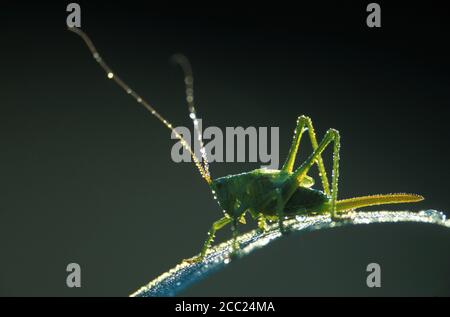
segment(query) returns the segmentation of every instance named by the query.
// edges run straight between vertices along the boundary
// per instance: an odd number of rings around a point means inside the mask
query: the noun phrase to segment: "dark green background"
[[[447,12],[437,4],[414,6],[408,2],[396,7],[382,1],[382,29],[368,29],[365,24],[367,1],[352,6],[346,1],[332,4],[263,7],[255,3],[245,7],[226,3],[188,8],[127,1],[105,4],[82,1],[82,24],[112,68],[176,125],[191,126],[184,101],[181,73],[167,62],[172,53],[181,52],[189,56],[194,67],[198,111],[206,126],[280,126],[280,160],[284,161],[298,115],[311,115],[320,137],[330,127],[340,130],[342,137],[340,198],[372,193],[411,192],[426,196],[424,203],[388,209],[435,209],[445,211],[449,208],[448,178],[449,138],[447,110],[450,102]],[[198,251],[212,222],[222,216],[207,187],[191,164],[174,164],[169,156],[173,142],[168,131],[104,76],[79,37],[65,30],[66,2],[49,4],[42,1],[32,4],[3,4],[0,13],[0,150],[0,296],[124,296]],[[429,225],[401,224],[346,228],[313,233],[281,240],[234,264],[186,291],[184,295],[450,295],[450,231]],[[246,171],[260,164],[216,163],[210,166],[214,177]],[[82,289],[67,289],[65,266],[72,261],[82,265]],[[378,262],[382,269],[382,289],[370,289],[365,286],[367,263]],[[311,151],[308,143],[304,143],[302,159]],[[218,239],[229,237],[228,229]]]

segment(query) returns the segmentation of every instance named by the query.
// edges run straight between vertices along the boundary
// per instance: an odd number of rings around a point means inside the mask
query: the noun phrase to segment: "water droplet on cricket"
[[[107,72],[109,73],[107,75],[108,79],[112,79],[114,76],[115,75],[111,72]]]

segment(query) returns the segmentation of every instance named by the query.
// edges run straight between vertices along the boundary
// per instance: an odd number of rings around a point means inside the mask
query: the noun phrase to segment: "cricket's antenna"
[[[191,65],[187,57],[181,54],[174,54],[171,58],[172,62],[179,65],[182,69],[184,74],[184,81],[185,85],[186,101],[188,105],[189,112],[189,116],[192,120],[194,125],[195,134],[200,145],[200,150],[202,158],[203,166],[205,171],[209,176],[209,164],[205,147],[203,141],[201,132],[199,128],[194,99],[194,79]]]
[[[125,92],[133,97],[137,102],[143,106],[154,116],[160,121],[168,128],[170,129],[177,139],[179,139],[184,148],[191,154],[191,156],[201,175],[205,180],[209,184],[211,184],[211,178],[208,170],[204,168],[186,140],[175,130],[170,122],[169,122],[160,114],[145,100],[138,94],[133,90],[116,74],[112,70],[104,61],[98,52],[93,43],[87,35],[82,31],[78,28],[74,27],[69,27],[68,30],[74,32],[82,38],[92,54],[97,63],[103,68],[107,75],[108,79],[114,80]]]

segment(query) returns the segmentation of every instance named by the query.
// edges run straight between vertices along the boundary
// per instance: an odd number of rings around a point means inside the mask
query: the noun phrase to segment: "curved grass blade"
[[[164,273],[146,285],[129,296],[136,297],[174,296],[191,285],[205,278],[216,271],[221,269],[230,263],[230,256],[232,248],[230,240],[211,248],[203,261],[196,263],[192,263],[182,262],[172,269]],[[433,210],[428,210],[417,212],[402,211],[396,212],[383,211],[371,212],[357,212],[349,213],[345,220],[335,222],[328,216],[323,215],[319,216],[299,216],[294,219],[287,220],[284,225],[294,234],[307,232],[344,226],[380,223],[390,223],[407,222],[426,223],[433,224],[450,228],[450,222],[443,213]],[[280,238],[282,235],[278,229],[278,225],[276,224],[269,227],[268,231],[262,232],[259,228],[249,232],[240,236],[238,240],[241,246],[241,251],[238,257],[243,257],[260,248]]]

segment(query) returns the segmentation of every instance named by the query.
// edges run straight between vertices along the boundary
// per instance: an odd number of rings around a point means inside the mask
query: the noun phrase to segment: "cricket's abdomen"
[[[309,188],[299,187],[289,200],[287,202],[284,209],[284,214],[287,216],[293,215],[310,214],[316,214],[325,213],[329,211],[330,203],[330,199],[324,192],[317,190]]]
[[[298,215],[307,215],[320,214],[324,213],[329,212],[330,202],[330,198],[321,191],[309,188],[299,187],[291,197],[286,203],[283,209],[283,214],[287,217]],[[276,201],[274,200],[268,205],[264,207],[266,208],[261,208],[257,211],[267,216],[277,216],[276,205]]]

